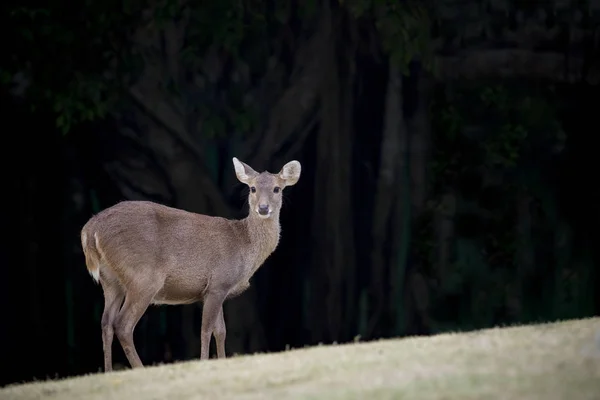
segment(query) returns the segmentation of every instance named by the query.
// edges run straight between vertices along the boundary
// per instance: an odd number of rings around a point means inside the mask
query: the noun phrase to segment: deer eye
[[[252,193],[255,193],[256,192],[256,188],[255,187],[251,187],[250,189]]]
[[[280,191],[280,187],[275,187],[273,190],[274,193],[279,193]]]

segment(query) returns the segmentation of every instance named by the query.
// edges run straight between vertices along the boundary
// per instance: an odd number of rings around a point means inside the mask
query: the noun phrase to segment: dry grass
[[[0,400],[48,399],[72,400],[141,399],[424,399],[512,399],[600,399],[600,317],[547,324],[486,330],[460,334],[447,334],[429,337],[388,340],[350,345],[316,347],[274,354],[258,355],[203,362],[197,361],[102,374],[97,374],[69,379],[10,386],[0,389]]]

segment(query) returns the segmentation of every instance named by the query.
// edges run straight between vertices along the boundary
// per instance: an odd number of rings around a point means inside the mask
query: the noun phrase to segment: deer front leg
[[[226,296],[226,292],[209,292],[204,299],[202,318],[201,337],[201,360],[205,360],[209,358],[210,340],[218,325],[219,315],[220,313],[222,316],[222,306]],[[223,328],[224,326],[224,319],[223,321]]]

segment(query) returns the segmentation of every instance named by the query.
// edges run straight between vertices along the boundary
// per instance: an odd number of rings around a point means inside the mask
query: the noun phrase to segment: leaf
[[[21,35],[28,41],[33,41],[33,34],[29,29],[25,29],[25,28],[20,30]]]
[[[281,1],[283,2],[276,2],[275,17],[275,19],[281,23],[282,24],[286,24],[289,19],[290,13],[290,4],[289,2],[285,2]]]
[[[0,69],[0,84],[7,84],[11,82],[12,80],[12,74],[9,72],[3,69]]]
[[[62,111],[63,109],[63,105],[61,101],[60,100],[56,100],[54,106],[54,111],[57,112],[57,113]]]

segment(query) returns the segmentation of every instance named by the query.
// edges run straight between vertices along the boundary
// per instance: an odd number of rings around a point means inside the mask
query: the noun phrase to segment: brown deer
[[[112,349],[113,333],[116,335],[132,367],[144,367],[133,342],[134,328],[150,304],[188,304],[199,301],[203,303],[201,334],[201,360],[208,359],[211,337],[215,336],[218,358],[225,358],[226,328],[223,311],[224,301],[240,294],[249,287],[249,280],[278,245],[280,234],[279,216],[282,203],[282,190],[297,183],[301,172],[301,164],[297,161],[288,162],[277,175],[266,172],[259,173],[237,159],[232,158],[238,180],[249,186],[249,215],[239,221],[189,212],[146,201],[124,201],[102,211],[91,218],[82,229],[81,238],[87,269],[97,283],[101,284],[104,294],[105,304],[101,322],[105,371],[112,371]]]

